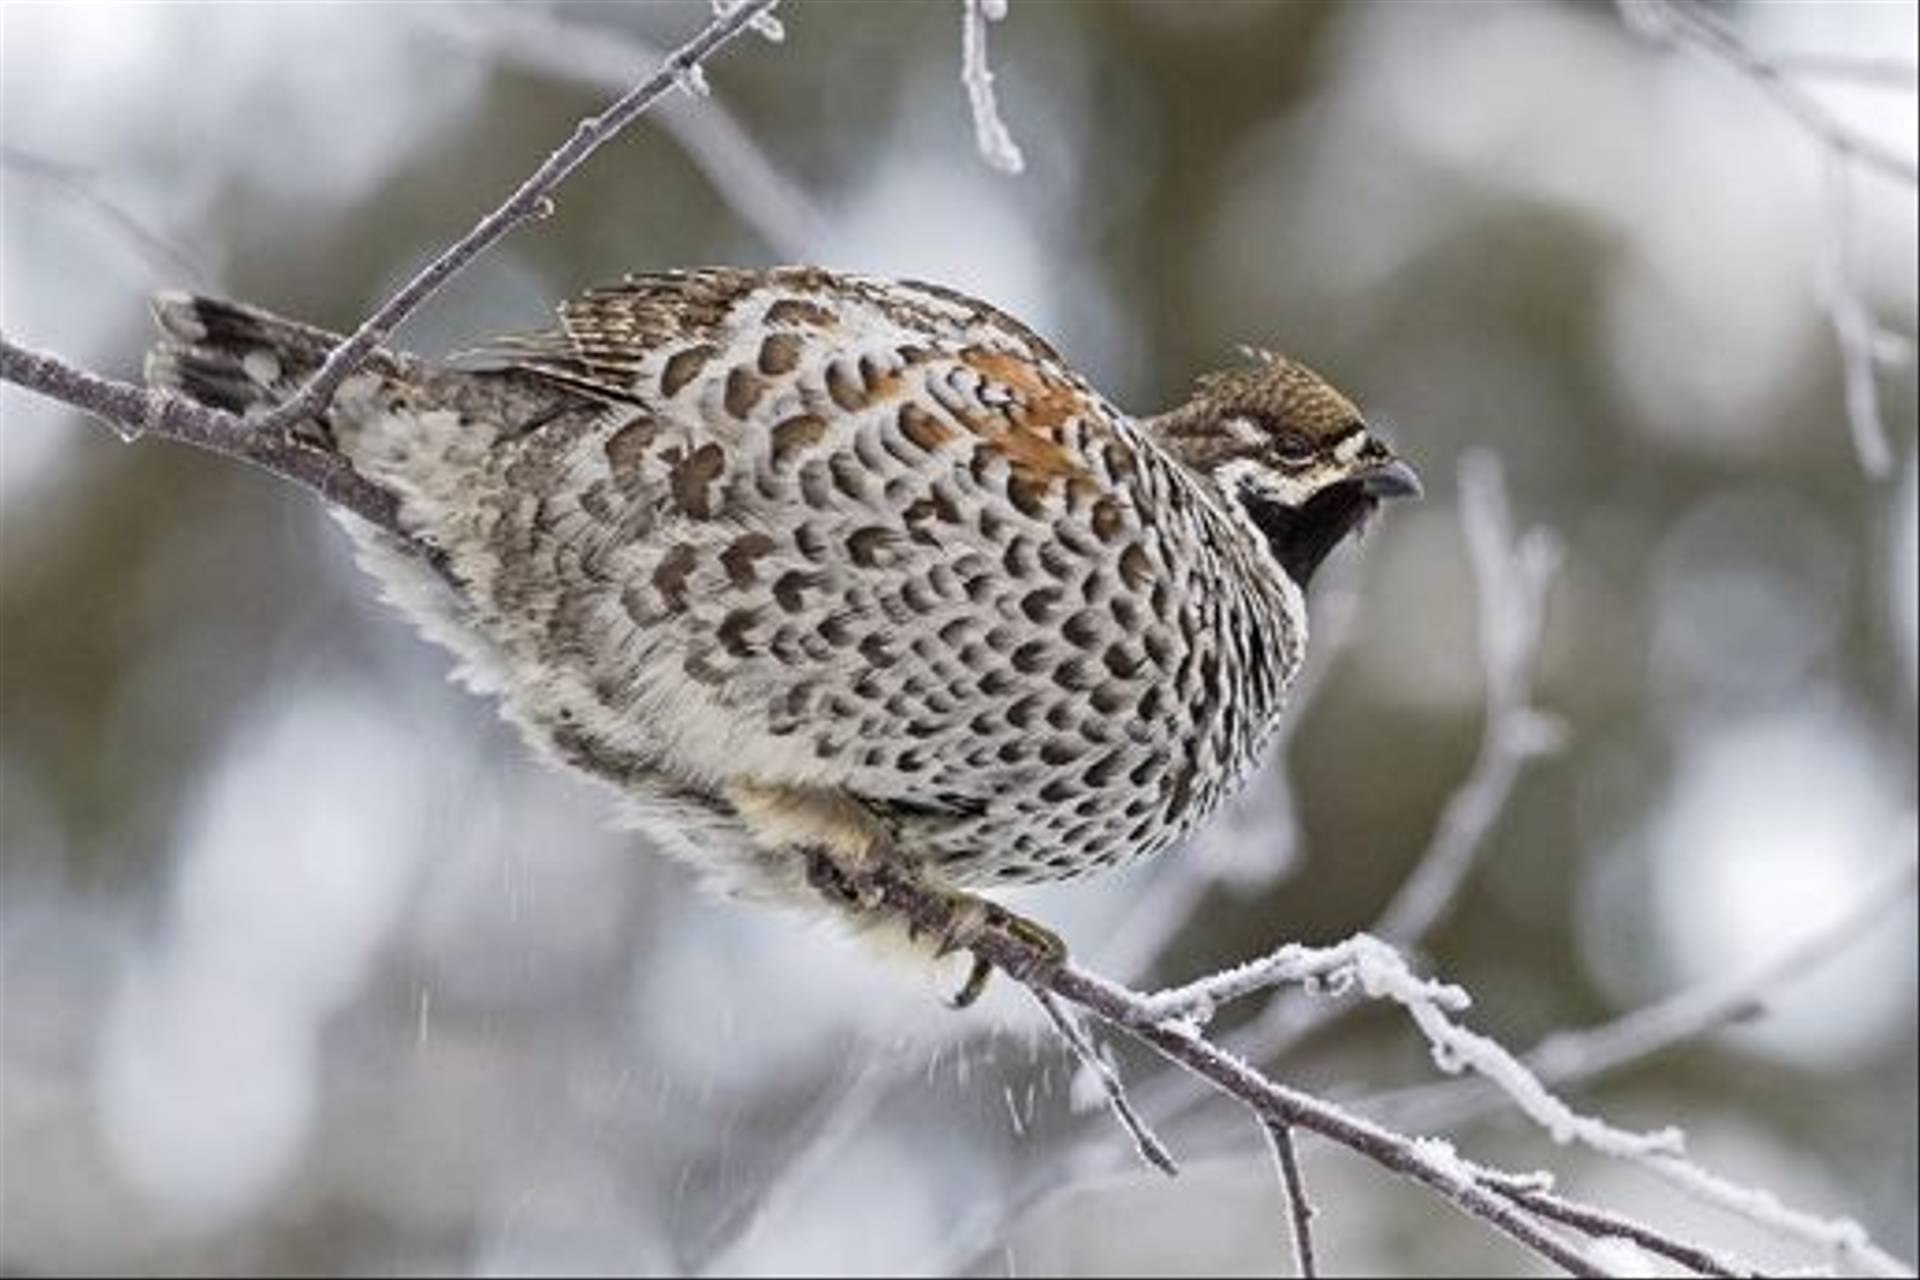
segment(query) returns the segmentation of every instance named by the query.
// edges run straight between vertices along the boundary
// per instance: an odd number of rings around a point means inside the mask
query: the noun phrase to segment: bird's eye
[[[1299,431],[1283,428],[1274,430],[1270,437],[1271,447],[1281,459],[1291,462],[1302,462],[1311,458],[1315,452],[1314,442]]]

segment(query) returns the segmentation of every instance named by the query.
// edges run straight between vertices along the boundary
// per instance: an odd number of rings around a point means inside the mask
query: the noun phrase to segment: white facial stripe
[[[1354,431],[1336,445],[1333,455],[1342,466],[1348,466],[1356,461],[1368,443],[1368,438],[1364,431]]]
[[[1245,488],[1275,502],[1294,507],[1304,504],[1318,488],[1248,459],[1236,459],[1222,464],[1215,473],[1222,488],[1231,494]]]
[[[1226,417],[1223,424],[1226,431],[1236,442],[1246,446],[1259,447],[1267,442],[1267,433],[1251,419],[1240,416]]]

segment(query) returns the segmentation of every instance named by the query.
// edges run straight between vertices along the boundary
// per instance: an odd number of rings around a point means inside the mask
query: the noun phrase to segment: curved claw
[[[1011,975],[1021,982],[1037,983],[1050,975],[1067,961],[1068,950],[1064,942],[1051,930],[1025,917],[990,903],[978,932],[998,931],[1034,954],[1021,971]],[[975,950],[968,978],[961,988],[947,1003],[956,1010],[967,1008],[978,1001],[988,985],[995,967]],[[958,946],[970,945],[963,940]]]
[[[945,1002],[956,1011],[965,1009],[976,1003],[987,987],[994,971],[993,966],[976,954],[973,958],[968,978],[959,991]]]

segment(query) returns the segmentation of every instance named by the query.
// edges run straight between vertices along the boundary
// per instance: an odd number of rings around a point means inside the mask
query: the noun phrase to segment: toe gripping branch
[[[911,938],[931,937],[938,957],[967,949],[973,960],[967,980],[949,1002],[956,1010],[968,1007],[981,998],[996,967],[1029,986],[1042,986],[1067,961],[1067,947],[1056,934],[1044,926],[974,894],[932,884],[910,866],[892,858],[877,858],[860,867],[850,867],[823,849],[809,849],[806,854],[809,884],[828,898],[857,911],[886,911],[904,920]]]

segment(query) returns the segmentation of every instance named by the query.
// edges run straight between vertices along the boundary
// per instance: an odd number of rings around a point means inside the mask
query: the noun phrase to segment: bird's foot
[[[1069,952],[1060,937],[1045,926],[978,895],[936,884],[889,851],[872,851],[860,860],[845,859],[822,847],[807,850],[808,880],[820,893],[851,908],[863,911],[890,911],[905,923],[910,939],[928,939],[937,957],[964,950],[971,953],[972,966],[963,985],[948,1002],[955,1010],[970,1007],[983,995],[995,968],[1006,968],[1010,976],[1028,984],[1042,982],[1064,963]]]

